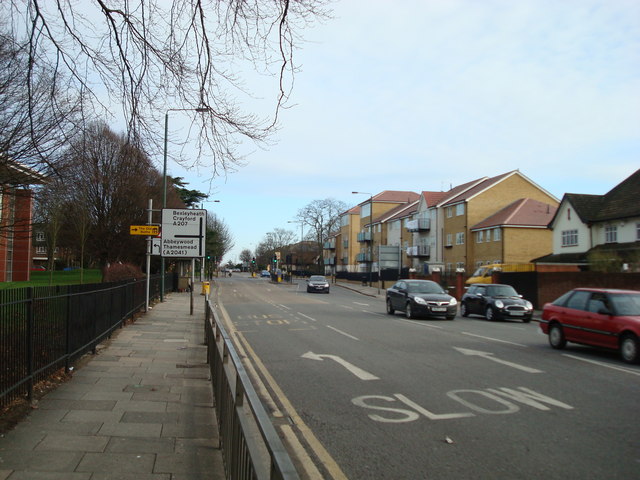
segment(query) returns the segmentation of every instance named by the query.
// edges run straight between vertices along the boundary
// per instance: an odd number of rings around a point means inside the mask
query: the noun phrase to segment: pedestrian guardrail
[[[226,478],[232,480],[259,479],[284,480],[297,480],[299,477],[287,452],[254,388],[229,335],[222,325],[211,301],[207,296],[205,302],[205,334],[208,362],[211,375],[213,392]]]

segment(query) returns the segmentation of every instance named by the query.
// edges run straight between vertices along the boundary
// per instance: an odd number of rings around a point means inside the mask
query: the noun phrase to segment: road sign
[[[159,226],[155,225],[130,225],[130,235],[138,235],[151,236],[155,236],[159,234]]]
[[[161,254],[164,257],[185,257],[190,258],[203,256],[204,252],[206,225],[206,210],[202,209],[162,209],[162,231]]]

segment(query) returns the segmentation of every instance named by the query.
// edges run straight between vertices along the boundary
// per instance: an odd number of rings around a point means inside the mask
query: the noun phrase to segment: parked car
[[[466,293],[462,297],[460,305],[460,313],[464,318],[471,314],[483,315],[488,320],[493,320],[511,318],[517,318],[526,323],[530,322],[533,314],[533,306],[531,302],[522,298],[512,286],[500,284],[474,284],[469,287]]]
[[[566,293],[554,301],[544,305],[540,327],[548,337],[550,347],[561,350],[570,342],[618,350],[623,360],[628,363],[640,363],[640,291],[591,288],[577,288]]]
[[[30,270],[33,271],[46,271],[46,268],[44,266],[40,265],[33,265]]]
[[[401,279],[386,291],[386,309],[388,314],[394,314],[396,310],[405,312],[406,318],[414,318],[420,316],[428,316],[445,317],[450,320],[453,320],[457,312],[457,300],[446,292],[438,283],[427,280],[421,280]]]
[[[328,281],[325,276],[319,275],[311,275],[307,281],[307,293],[316,292],[323,292],[328,294],[330,291],[330,286]]]
[[[267,270],[262,270],[260,276],[263,277],[269,277],[271,276],[269,271]]]

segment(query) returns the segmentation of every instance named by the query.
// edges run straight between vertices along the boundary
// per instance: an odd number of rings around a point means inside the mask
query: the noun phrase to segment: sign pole
[[[146,289],[145,308],[145,312],[149,312],[149,305],[150,283],[150,267],[152,244],[151,246],[152,237],[148,236],[146,240],[146,245],[147,249],[146,256]],[[153,200],[149,198],[148,209],[148,223],[151,224],[152,222],[152,216]]]

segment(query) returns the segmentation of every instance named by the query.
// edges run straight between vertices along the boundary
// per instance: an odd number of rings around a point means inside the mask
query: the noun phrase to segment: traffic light
[[[254,256],[252,259],[252,264],[254,264],[255,266],[256,261]]]
[[[207,260],[210,260],[211,258],[210,254],[209,256],[208,254],[206,257]]]
[[[277,257],[275,254],[273,257],[273,262],[274,264],[277,263]]]

